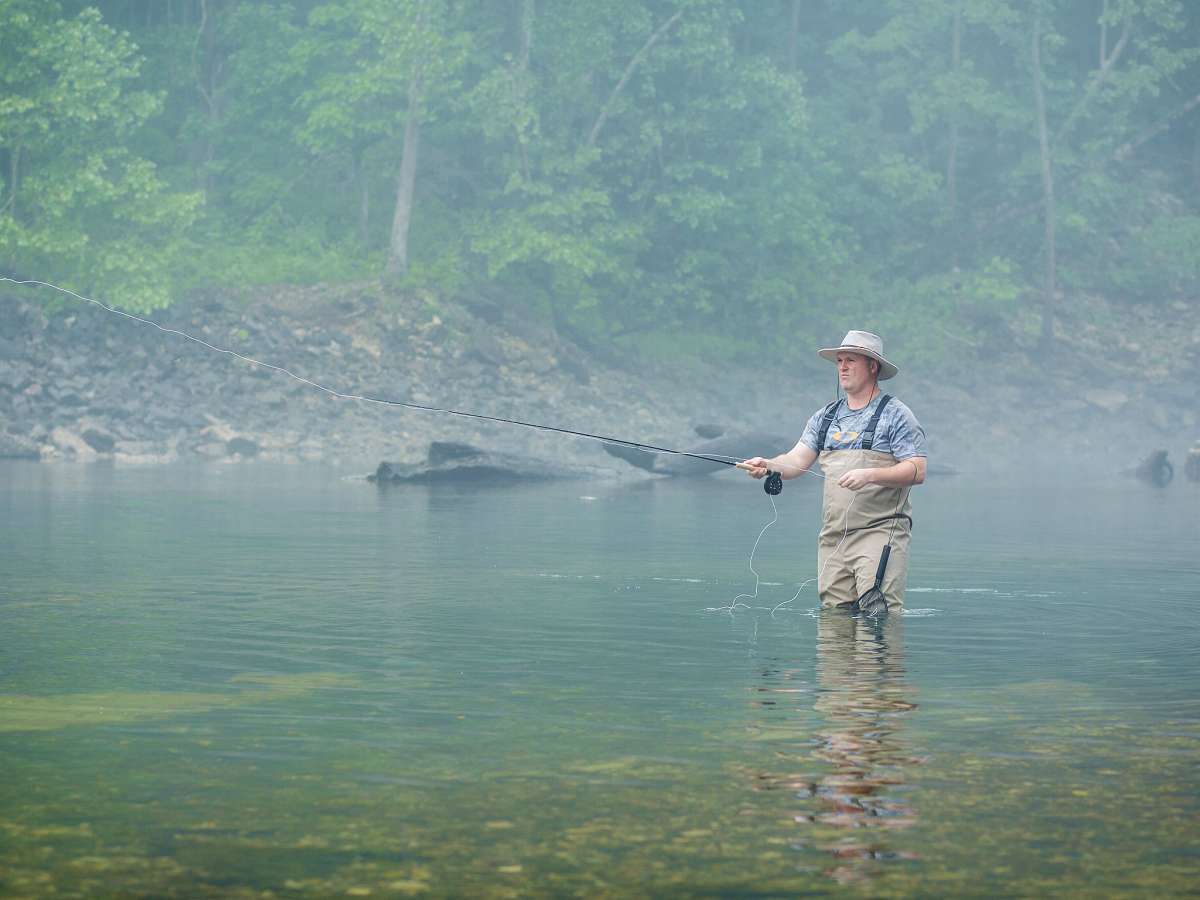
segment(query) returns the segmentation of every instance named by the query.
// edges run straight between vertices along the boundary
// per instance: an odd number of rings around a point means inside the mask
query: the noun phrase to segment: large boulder
[[[102,426],[94,424],[88,424],[82,431],[79,437],[97,453],[110,453],[118,439],[117,436]]]
[[[795,440],[759,431],[723,435],[687,448],[687,453],[720,458],[730,458],[730,462],[739,461],[756,456],[770,457],[787,452],[795,445]],[[604,448],[607,453],[648,471],[674,477],[694,477],[707,475],[729,468],[726,464],[678,454],[644,451],[635,448],[605,444]]]
[[[67,457],[86,462],[94,462],[99,454],[78,434],[64,427],[55,427],[51,433],[51,439],[54,445]]]
[[[1168,450],[1160,449],[1152,452],[1137,463],[1122,470],[1119,474],[1129,477],[1133,477],[1144,483],[1160,487],[1164,486],[1172,480],[1174,473],[1173,465],[1167,460]]]
[[[431,441],[426,461],[416,464],[381,462],[375,473],[367,476],[368,480],[379,484],[396,483],[446,483],[497,484],[563,478],[595,477],[601,473],[589,468],[565,465],[502,452],[479,448],[464,443]]]

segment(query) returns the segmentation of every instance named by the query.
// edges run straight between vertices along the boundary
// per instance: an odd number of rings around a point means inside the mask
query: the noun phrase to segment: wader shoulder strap
[[[839,398],[828,405],[825,409],[817,440],[817,450],[818,454],[826,449],[825,444],[828,432],[837,410],[842,400]]]
[[[862,437],[862,450],[871,450],[876,430],[882,414],[892,397],[885,394],[881,398],[877,407]]]

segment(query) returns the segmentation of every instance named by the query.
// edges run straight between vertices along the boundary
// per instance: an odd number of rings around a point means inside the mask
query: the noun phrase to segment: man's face
[[[837,356],[837,362],[840,386],[848,394],[858,393],[867,387],[875,380],[875,376],[872,372],[871,360],[862,354],[850,352],[839,352]]]

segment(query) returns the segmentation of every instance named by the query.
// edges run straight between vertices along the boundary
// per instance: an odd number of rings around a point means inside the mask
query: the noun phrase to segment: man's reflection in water
[[[864,865],[869,860],[903,857],[888,847],[888,830],[913,825],[917,810],[902,798],[906,783],[905,765],[918,762],[902,732],[905,718],[917,707],[908,697],[910,690],[905,681],[903,619],[893,614],[881,620],[829,612],[818,619],[817,668],[818,697],[814,708],[823,715],[826,724],[817,732],[814,756],[832,766],[834,770],[817,781],[812,790],[819,804],[812,821],[855,832],[825,847],[842,863],[830,873],[839,881],[858,881],[868,875]]]
[[[916,809],[903,798],[907,788],[905,767],[921,761],[903,735],[904,719],[916,708],[905,680],[903,621],[899,615],[886,616],[882,621],[830,611],[818,618],[816,710],[824,720],[813,735],[811,755],[833,769],[824,774],[790,775],[759,774],[757,790],[789,790],[808,803],[794,812],[795,821],[815,825],[811,836],[796,838],[794,848],[830,852],[838,862],[828,873],[841,884],[868,880],[872,861],[912,857],[891,846],[892,831],[915,823]],[[785,693],[799,692],[780,683],[780,673],[764,670],[761,690]]]

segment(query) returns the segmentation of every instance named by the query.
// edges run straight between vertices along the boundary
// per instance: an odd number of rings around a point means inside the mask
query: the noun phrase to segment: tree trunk
[[[532,181],[530,162],[525,137],[519,124],[525,100],[526,77],[530,62],[535,8],[535,0],[524,0],[522,9],[520,46],[518,56],[519,74],[511,76],[514,111],[517,119],[514,123],[515,136],[522,160],[524,179],[527,184]]]
[[[1107,25],[1106,18],[1109,8],[1109,4],[1108,0],[1104,0],[1103,7],[1103,12],[1100,24],[1101,31],[1100,40],[1100,66],[1103,67],[1107,58]]]
[[[360,239],[365,247],[369,247],[369,193],[367,189],[363,155],[360,151],[355,157],[354,166],[355,182],[359,197],[359,207],[358,211]]]
[[[632,77],[640,61],[650,50],[660,37],[670,29],[683,15],[683,10],[679,10],[653,33],[646,43],[633,58],[602,108],[597,120],[593,127],[585,146],[589,148],[594,146],[598,137],[606,122],[609,109],[621,91]]]
[[[802,0],[792,0],[789,27],[789,72],[794,75],[798,72],[798,40]]]
[[[399,277],[408,271],[408,233],[412,210],[419,143],[420,124],[418,107],[420,91],[419,81],[414,79],[409,88],[408,116],[406,120],[397,198],[392,227],[386,273],[389,278]]]
[[[219,80],[223,66],[218,56],[215,40],[216,28],[207,28],[208,18],[206,0],[200,0],[201,17],[198,30],[191,48],[191,62],[193,78],[197,88],[206,105],[209,120],[198,129],[194,150],[198,168],[195,184],[205,203],[212,184],[212,166],[215,156],[215,142],[213,136],[219,127],[221,116],[220,99],[218,95]],[[197,49],[203,39],[204,59],[202,68],[197,66],[196,57]],[[208,88],[204,83],[207,79]]]
[[[521,37],[520,50],[518,58],[519,66],[523,71],[528,69],[530,60],[533,26],[535,10],[535,0],[524,0],[523,4],[520,24],[521,28]]]
[[[1044,302],[1041,341],[1044,352],[1049,352],[1053,342],[1053,323],[1055,308],[1056,277],[1055,240],[1055,203],[1049,141],[1046,121],[1040,47],[1041,4],[1036,7],[1033,32],[1032,54],[1036,109],[1039,134],[1042,180],[1045,210],[1045,257]]]
[[[961,59],[961,3],[955,5],[953,20],[952,59],[952,105],[950,121],[947,169],[947,203],[951,218],[954,217],[957,203],[956,188],[956,162],[958,138],[958,108],[960,96],[959,76]]]
[[[1192,157],[1192,172],[1196,188],[1200,186],[1200,127],[1197,127],[1194,138]]]
[[[16,144],[10,152],[10,171],[11,171],[10,182],[9,215],[12,220],[16,221],[18,217],[18,193],[19,161],[21,149],[21,144]]]
[[[396,278],[406,273],[408,268],[408,234],[413,204],[420,132],[419,105],[421,91],[423,87],[423,57],[419,56],[414,60],[412,80],[410,84],[396,206],[394,212],[386,271],[387,278]],[[423,34],[428,27],[429,17],[428,2],[423,2],[418,31]]]

